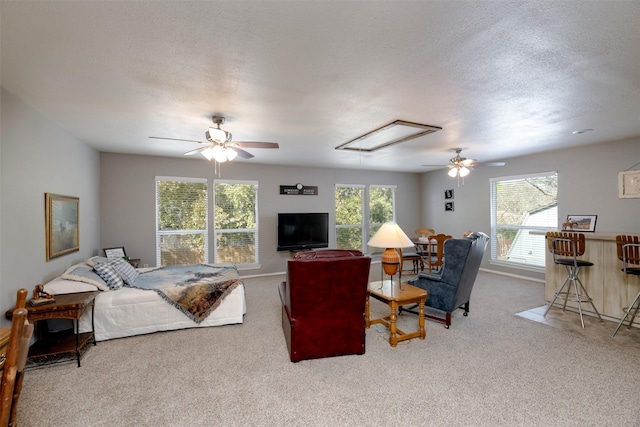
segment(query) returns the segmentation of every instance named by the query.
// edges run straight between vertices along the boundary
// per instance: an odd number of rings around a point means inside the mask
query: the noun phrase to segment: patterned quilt
[[[222,300],[241,283],[237,269],[231,265],[218,265],[196,264],[195,265],[167,266],[145,272],[141,272],[130,287],[135,288],[155,291],[169,303],[178,309],[195,322],[199,323],[207,317],[214,309],[218,307]]]

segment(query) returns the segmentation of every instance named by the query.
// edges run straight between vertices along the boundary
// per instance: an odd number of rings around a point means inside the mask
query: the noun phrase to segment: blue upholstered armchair
[[[448,329],[451,323],[451,313],[458,308],[464,309],[464,316],[468,315],[470,295],[490,236],[480,232],[474,232],[466,238],[459,239],[455,238],[447,240],[444,244],[444,264],[440,272],[433,274],[421,272],[418,277],[407,281],[412,285],[427,290],[428,294],[425,306],[430,307],[445,313],[444,319],[427,313],[426,317],[443,322]],[[403,308],[404,312],[412,310]]]

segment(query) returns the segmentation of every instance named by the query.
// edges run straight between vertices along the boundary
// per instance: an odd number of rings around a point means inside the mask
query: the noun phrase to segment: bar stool
[[[587,302],[591,304],[600,321],[603,321],[591,298],[584,287],[578,275],[581,267],[590,267],[594,265],[593,262],[577,259],[585,253],[585,239],[583,234],[571,232],[547,232],[546,235],[549,250],[553,255],[554,263],[560,265],[564,265],[568,274],[562,285],[556,293],[553,300],[544,313],[543,317],[545,317],[552,306],[559,297],[564,300],[563,311],[565,311],[568,300],[577,302],[582,328],[584,328],[583,314],[581,304]]]
[[[640,278],[640,237],[639,236],[619,235],[616,238],[617,253],[618,259],[623,262],[623,266],[622,271],[627,274],[635,275]],[[628,327],[630,328],[637,314],[640,307],[640,293],[639,291],[635,298],[629,307],[624,310],[625,314],[620,321],[611,336],[614,337],[620,327],[628,316],[633,312],[633,314],[630,319]],[[639,266],[639,267],[628,267],[629,264]]]

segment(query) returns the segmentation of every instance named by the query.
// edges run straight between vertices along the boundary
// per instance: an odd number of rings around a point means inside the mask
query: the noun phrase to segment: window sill
[[[489,264],[498,266],[503,267],[511,268],[519,270],[528,271],[538,273],[545,273],[545,267],[541,266],[536,266],[532,265],[522,264],[512,262],[495,260],[489,260]]]

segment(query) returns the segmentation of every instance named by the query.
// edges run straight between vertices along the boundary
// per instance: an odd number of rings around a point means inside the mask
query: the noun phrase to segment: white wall
[[[276,213],[281,212],[330,212],[330,242],[335,242],[335,219],[334,184],[384,184],[397,185],[396,201],[397,221],[404,230],[410,233],[421,224],[419,210],[420,178],[419,174],[361,171],[338,169],[262,165],[250,162],[235,162],[222,164],[221,179],[259,180],[259,239],[261,268],[240,272],[244,275],[273,273],[285,271],[285,261],[289,256],[289,252],[276,252]],[[155,265],[155,176],[171,176],[208,178],[210,183],[216,177],[213,164],[203,159],[173,158],[105,153],[101,153],[101,203],[103,207],[101,234],[104,247],[123,246],[131,257],[140,258],[142,264]],[[309,186],[318,186],[318,196],[279,195],[279,185],[293,185],[299,182]],[[209,257],[213,257],[212,249]]]
[[[99,198],[99,182],[100,170],[99,153],[76,139],[34,110],[3,87],[0,94],[1,142],[0,151],[0,171],[1,181],[0,204],[1,229],[0,254],[0,314],[15,305],[16,291],[24,286],[30,292],[36,284],[45,282],[62,273],[68,267],[97,253],[99,246],[99,227],[100,221]],[[45,239],[45,192],[80,197],[80,251],[69,254],[46,262]],[[3,315],[0,324],[8,324]]]
[[[481,167],[474,170],[458,188],[457,180],[448,177],[445,170],[432,171],[421,176],[422,189],[421,208],[423,225],[458,236],[466,229],[480,230],[490,235],[490,178],[551,171],[558,171],[558,205],[559,227],[569,214],[597,215],[596,231],[640,234],[640,199],[618,199],[618,173],[640,162],[640,137],[630,139],[585,146],[508,159],[504,167]],[[483,260],[483,268],[543,278],[543,274],[537,274],[489,265],[488,253]],[[454,189],[455,212],[444,212],[444,193],[445,189]]]

